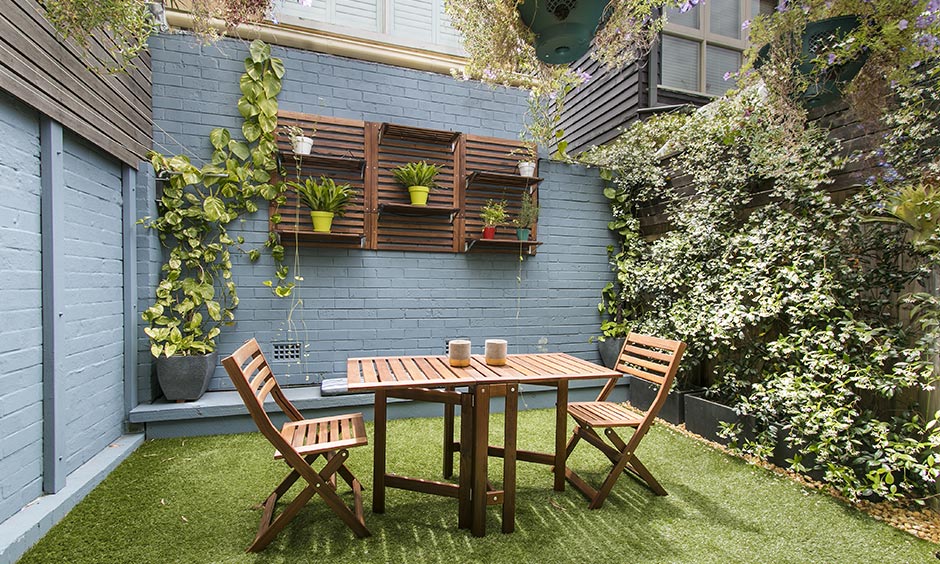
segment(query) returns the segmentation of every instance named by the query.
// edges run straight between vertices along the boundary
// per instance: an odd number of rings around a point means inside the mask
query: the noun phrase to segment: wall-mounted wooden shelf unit
[[[537,205],[539,178],[522,177],[516,173],[516,165],[526,145],[516,140],[477,136],[454,131],[279,111],[279,126],[299,126],[314,142],[312,155],[295,158],[283,128],[279,128],[277,142],[284,180],[329,177],[337,182],[350,184],[356,193],[342,218],[335,218],[331,234],[314,233],[308,212],[292,189],[286,190],[284,204],[271,203],[269,214],[280,219],[270,228],[281,237],[282,244],[339,248],[361,248],[380,251],[405,251],[463,253],[469,251],[503,253],[523,252],[534,255],[539,242],[534,241],[518,242],[506,231],[497,231],[497,240],[478,241],[482,231],[481,210],[488,200],[505,200],[510,219],[518,216],[523,196],[527,191]],[[396,167],[421,161],[441,167],[426,206],[411,206],[407,188],[399,184],[392,173]],[[537,240],[537,226],[533,226],[532,237]]]
[[[471,250],[483,251],[486,250],[493,250],[506,252],[511,251],[520,251],[526,254],[535,254],[535,248],[543,243],[539,241],[522,241],[515,239],[485,239],[477,237],[467,237],[465,240],[465,252],[471,252]]]
[[[384,214],[408,217],[448,217],[451,224],[459,212],[460,208],[455,208],[443,206],[417,206],[406,204],[383,203],[379,205],[377,211],[380,216]]]

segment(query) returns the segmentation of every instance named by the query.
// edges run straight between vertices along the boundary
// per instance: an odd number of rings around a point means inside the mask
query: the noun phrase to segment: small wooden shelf
[[[527,254],[534,254],[536,247],[543,243],[539,241],[522,241],[515,239],[484,239],[477,237],[467,237],[465,240],[465,252],[470,252],[472,248],[480,251],[491,250],[505,251],[522,249]]]
[[[317,169],[325,169],[357,172],[360,178],[363,178],[365,163],[365,159],[360,158],[336,156],[314,153],[307,155],[296,155],[290,151],[282,151],[280,154],[282,163],[291,163],[296,162],[294,158],[300,156],[300,162],[302,166]]]
[[[528,189],[531,194],[535,188],[543,179],[539,177],[526,177],[516,174],[509,174],[484,171],[473,171],[466,175],[466,187],[468,188],[474,184]]]
[[[345,245],[351,245],[362,247],[365,239],[364,233],[328,233],[316,232],[302,229],[295,231],[289,228],[285,228],[277,231],[280,236],[282,245],[288,246],[293,244],[295,238],[301,246],[308,245],[314,246],[324,244],[334,245],[338,244]]]
[[[384,139],[397,139],[413,141],[421,141],[426,143],[450,146],[452,151],[455,144],[461,133],[447,130],[437,130],[387,123],[383,123],[380,128],[377,142],[381,145]]]
[[[433,217],[437,216],[448,217],[451,224],[461,209],[442,206],[417,206],[406,204],[383,203],[378,206],[377,212],[380,216],[383,214],[414,217]]]

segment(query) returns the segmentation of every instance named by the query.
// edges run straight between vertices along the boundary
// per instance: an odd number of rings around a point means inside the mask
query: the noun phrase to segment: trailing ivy
[[[610,146],[591,152],[582,160],[603,167],[613,216],[609,227],[621,236],[621,245],[610,253],[617,282],[605,288],[600,310],[609,314],[602,328],[611,337],[635,330],[680,339],[690,345],[683,361],[683,382],[705,371],[713,382],[710,392],[752,419],[754,429],[727,428],[743,451],[766,456],[780,440],[800,453],[790,461],[796,470],[820,469],[824,479],[848,496],[925,497],[932,494],[940,465],[935,449],[940,443],[935,419],[918,415],[918,391],[931,389],[940,314],[929,323],[906,323],[905,294],[912,285],[924,282],[927,271],[896,223],[870,222],[871,211],[885,204],[884,186],[874,181],[840,204],[834,203],[826,187],[844,164],[839,144],[813,123],[794,128],[789,114],[767,101],[761,88],[753,87],[716,101],[690,115],[657,116],[635,125]],[[672,230],[652,241],[641,236],[634,206],[643,202],[661,204]],[[679,174],[689,182],[678,190],[670,180]],[[935,305],[920,301],[920,318]]]
[[[240,86],[242,95],[237,104],[243,119],[242,131],[245,141],[236,140],[225,128],[212,129],[209,140],[213,148],[211,162],[201,167],[194,166],[186,156],[167,156],[151,152],[151,163],[159,176],[166,179],[159,203],[159,217],[140,220],[147,227],[157,231],[162,244],[167,248],[167,259],[161,269],[164,276],[157,285],[154,304],[141,314],[149,325],[144,331],[150,337],[152,356],[197,355],[213,351],[222,325],[233,321],[239,297],[232,276],[232,247],[244,244],[244,238],[230,236],[226,227],[242,215],[258,212],[257,200],[283,200],[283,182],[272,183],[272,175],[277,169],[275,133],[277,125],[277,99],[285,70],[281,60],[271,56],[270,46],[260,41],[251,44]],[[283,260],[284,249],[272,238],[267,242],[276,260]],[[260,250],[251,250],[247,252],[252,262],[260,258]],[[286,267],[280,266],[277,273],[279,281],[286,278]]]

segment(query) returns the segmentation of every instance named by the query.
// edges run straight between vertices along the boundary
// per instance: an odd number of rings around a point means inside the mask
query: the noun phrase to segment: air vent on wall
[[[273,361],[278,362],[300,361],[301,357],[302,346],[300,342],[287,342],[283,343],[273,343]]]

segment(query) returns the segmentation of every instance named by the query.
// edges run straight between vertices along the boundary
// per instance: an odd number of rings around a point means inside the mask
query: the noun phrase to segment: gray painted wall
[[[124,417],[123,392],[123,288],[121,164],[70,132],[64,135],[65,209],[65,262],[60,271],[64,274],[65,362],[68,372],[58,377],[65,377],[66,431],[65,471],[70,473],[121,435]]]
[[[0,203],[0,281],[0,380],[0,476],[0,522],[42,493],[42,338],[41,308],[40,167],[39,115],[34,111],[0,90]]]
[[[596,347],[587,340],[596,333],[599,321],[596,305],[609,276],[605,247],[613,241],[606,227],[609,212],[595,171],[542,162],[540,239],[544,241],[536,256],[521,261],[517,255],[392,252],[303,248],[297,254],[302,278],[294,300],[275,298],[261,282],[272,277],[272,262],[267,254],[255,265],[236,257],[235,276],[241,298],[235,327],[224,329],[219,352],[226,355],[249,337],[256,337],[269,354],[272,342],[299,341],[305,345],[301,363],[275,364],[275,371],[290,384],[313,383],[326,376],[344,376],[347,357],[370,354],[442,353],[446,339],[469,336],[480,353],[485,337],[507,337],[512,352],[562,351],[597,361]],[[475,82],[459,82],[447,76],[277,47],[273,53],[284,60],[287,69],[280,101],[281,109],[373,121],[384,121],[514,139],[520,129],[527,93],[510,89],[492,89]],[[155,142],[159,150],[209,157],[208,132],[221,125],[238,132],[241,121],[235,106],[248,43],[230,40],[202,48],[186,37],[160,35],[151,41],[154,88]],[[247,218],[236,231],[247,239],[246,248],[259,247],[268,234],[267,209]],[[211,386],[215,389],[232,387],[220,367]],[[141,376],[141,391],[151,378],[146,371]],[[141,291],[143,301],[151,291]],[[141,357],[149,355],[144,344]]]

